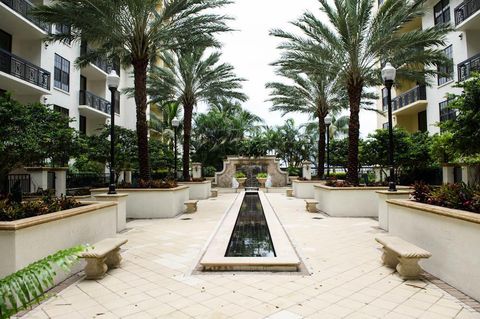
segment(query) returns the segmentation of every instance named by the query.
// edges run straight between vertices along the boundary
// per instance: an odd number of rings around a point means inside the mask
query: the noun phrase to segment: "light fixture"
[[[120,77],[117,75],[116,71],[112,69],[110,73],[108,74],[107,79],[107,84],[109,89],[117,89],[119,86],[120,81]]]
[[[382,70],[381,72],[382,74],[382,79],[385,81],[395,81],[396,75],[396,69],[390,64],[392,63],[387,62],[385,66]]]
[[[332,117],[330,116],[326,116],[324,120],[325,125],[331,125],[332,123]]]
[[[178,118],[176,117],[175,116],[172,120],[172,126],[176,128],[179,126],[180,122]]]

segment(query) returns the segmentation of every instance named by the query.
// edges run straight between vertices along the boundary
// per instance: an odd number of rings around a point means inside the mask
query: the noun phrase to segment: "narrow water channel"
[[[226,252],[225,257],[276,257],[275,252],[267,223],[258,193],[246,193],[240,209],[228,247]]]

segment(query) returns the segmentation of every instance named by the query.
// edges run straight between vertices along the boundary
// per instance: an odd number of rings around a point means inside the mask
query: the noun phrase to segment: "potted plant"
[[[265,187],[265,184],[268,177],[268,174],[266,173],[258,173],[256,177],[258,181],[259,182],[261,187]]]
[[[241,186],[244,186],[244,184],[246,180],[247,179],[245,174],[243,172],[239,171],[238,171],[235,173],[235,177]]]

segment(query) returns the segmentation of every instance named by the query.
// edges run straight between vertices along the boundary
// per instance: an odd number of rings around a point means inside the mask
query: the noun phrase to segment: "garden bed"
[[[389,187],[335,187],[318,184],[314,186],[315,192],[315,199],[320,203],[316,206],[319,210],[333,217],[378,217],[378,197],[376,191],[387,190]]]
[[[314,198],[314,187],[315,185],[324,184],[325,182],[326,181],[316,180],[294,180],[292,181],[292,185],[293,193],[294,197],[302,199],[310,199]]]
[[[173,188],[123,188],[119,189],[119,192],[127,194],[126,209],[127,211],[126,218],[143,219],[172,218],[184,212],[184,204],[189,198],[189,187],[184,185]],[[109,190],[105,188],[103,189],[95,189],[91,190],[92,196],[106,193]]]
[[[389,219],[388,226],[390,234],[397,236],[431,252],[432,257],[422,262],[422,266],[425,270],[475,299],[480,300],[480,272],[477,267],[480,263],[480,256],[477,252],[480,245],[480,214],[421,203],[409,200],[388,200]]]
[[[83,206],[38,216],[21,219],[14,221],[0,222],[0,250],[2,257],[0,261],[0,278],[16,271],[35,261],[61,250],[81,244],[92,244],[104,238],[115,236],[116,232],[116,204],[111,202],[100,203],[96,202],[82,202]]]
[[[179,185],[189,186],[189,199],[194,200],[203,200],[208,199],[211,195],[212,182],[208,180],[207,181],[195,182],[179,182]]]

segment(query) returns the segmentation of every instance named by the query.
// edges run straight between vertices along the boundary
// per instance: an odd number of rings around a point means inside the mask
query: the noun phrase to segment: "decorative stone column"
[[[192,178],[195,179],[201,179],[202,177],[202,164],[200,163],[192,163]]]
[[[453,183],[454,183],[455,179],[454,175],[454,171],[455,169],[453,165],[444,165],[442,168],[442,180],[444,184]]]
[[[382,180],[382,170],[381,166],[377,164],[378,165],[375,165],[373,169],[375,177],[375,182],[381,182]]]
[[[304,161],[303,163],[302,161],[303,171],[303,178],[305,178],[307,180],[311,180],[311,164],[313,164],[309,161]]]
[[[96,201],[109,202],[113,202],[117,203],[117,233],[123,231],[126,227],[126,203],[128,194],[108,194],[104,193],[104,194],[93,195]]]
[[[466,165],[462,165],[462,180],[465,184],[472,185],[478,182],[479,182],[479,166]]]
[[[66,195],[66,173],[69,168],[63,167],[28,167],[24,169],[26,170],[30,176],[31,180],[31,191],[36,192],[40,189],[44,190],[44,191],[48,189],[48,180],[49,172],[55,173],[54,188],[55,186],[55,196],[59,197],[62,195]]]
[[[66,176],[68,168],[56,168],[54,169],[55,175],[55,194],[58,198],[62,195],[66,195]]]
[[[132,171],[128,170],[124,172],[124,179],[125,183],[131,184],[132,182]]]
[[[389,213],[388,209],[387,200],[396,199],[409,199],[412,190],[398,190],[395,192],[390,192],[387,190],[383,190],[375,192],[378,194],[378,215],[379,227],[387,232],[389,229]]]

